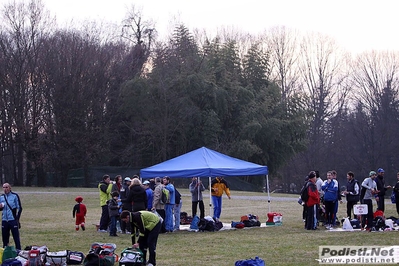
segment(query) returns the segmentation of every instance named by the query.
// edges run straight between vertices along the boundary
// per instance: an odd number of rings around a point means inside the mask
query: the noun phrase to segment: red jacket
[[[306,203],[307,206],[310,207],[315,205],[316,204],[320,204],[320,198],[319,193],[315,184],[311,181],[309,181],[308,186],[308,195],[309,197],[307,202]]]

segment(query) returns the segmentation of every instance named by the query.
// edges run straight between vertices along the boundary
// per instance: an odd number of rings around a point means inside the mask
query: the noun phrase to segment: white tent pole
[[[268,175],[266,175],[267,190],[268,196],[268,206],[269,204],[268,209],[269,214],[271,211],[271,205],[270,207],[271,202],[270,197],[269,182]]]
[[[214,213],[212,211],[212,203],[211,188],[211,178],[209,175],[209,197],[210,201],[209,205],[210,209],[210,216],[213,217],[214,215]]]

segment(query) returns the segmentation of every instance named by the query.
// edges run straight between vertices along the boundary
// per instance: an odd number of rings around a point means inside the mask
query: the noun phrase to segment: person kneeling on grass
[[[158,236],[160,232],[162,223],[158,215],[148,211],[129,212],[125,210],[120,215],[121,220],[127,223],[129,222],[131,225],[132,231],[132,244],[134,248],[139,247],[143,253],[144,263],[146,260],[147,247],[149,250],[149,256],[148,265],[156,265],[156,248]],[[138,241],[136,242],[136,229],[138,229],[139,233]]]

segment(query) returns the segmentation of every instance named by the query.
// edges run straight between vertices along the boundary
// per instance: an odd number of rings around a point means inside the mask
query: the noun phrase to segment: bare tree
[[[299,42],[300,35],[297,31],[288,29],[284,26],[271,28],[266,34],[265,38],[269,48],[271,56],[272,70],[272,77],[273,81],[280,86],[282,94],[282,99],[284,100],[289,97],[294,93],[298,93],[298,80],[300,76],[298,66],[298,59],[300,55]]]
[[[325,151],[329,142],[327,138],[330,127],[329,119],[340,110],[339,108],[345,100],[346,91],[348,87],[343,85],[347,75],[343,70],[344,55],[336,44],[334,40],[326,36],[315,33],[306,35],[301,43],[301,56],[299,64],[301,82],[300,86],[304,94],[307,95],[309,108],[313,114],[313,120],[310,126],[309,136],[311,153],[308,157],[308,169],[312,169],[319,162],[327,155]]]
[[[353,96],[358,103],[358,117],[362,118],[363,123],[353,130],[354,133],[360,145],[367,148],[364,155],[367,159],[364,163],[376,168],[382,166],[388,171],[397,171],[395,165],[398,159],[396,155],[399,148],[397,137],[399,133],[399,54],[396,52],[383,52],[371,51],[358,55],[354,62],[352,78],[355,89]]]
[[[9,151],[13,158],[13,172],[12,177],[14,184],[19,185],[23,184],[26,173],[36,175],[38,171],[43,175],[42,155],[38,146],[38,137],[43,125],[41,114],[42,110],[42,79],[38,62],[39,53],[42,39],[48,34],[52,27],[52,22],[44,8],[40,0],[33,0],[28,3],[15,3],[6,4],[2,11],[2,36],[0,48],[4,65],[1,75],[4,105],[6,114],[5,121],[9,130],[5,131],[9,133],[8,140],[11,143],[8,145]]]

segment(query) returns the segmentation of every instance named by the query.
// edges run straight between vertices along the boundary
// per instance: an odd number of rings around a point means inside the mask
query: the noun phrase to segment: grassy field
[[[270,206],[272,212],[279,212],[283,214],[283,225],[271,227],[196,233],[184,231],[160,235],[157,248],[157,265],[161,266],[198,265],[211,265],[220,266],[234,265],[235,261],[252,257],[258,256],[265,260],[267,265],[318,265],[318,249],[320,245],[393,245],[398,244],[399,231],[370,233],[362,232],[330,232],[325,230],[309,231],[304,230],[301,214],[302,210],[301,206],[296,202],[297,195],[273,194]],[[117,254],[125,248],[131,246],[130,235],[120,235],[116,238],[110,237],[105,233],[96,232],[94,224],[98,223],[101,212],[97,188],[34,188],[14,187],[13,191],[19,193],[23,204],[21,238],[22,246],[33,245],[47,245],[50,251],[58,251],[68,249],[82,252],[86,254],[93,242],[111,242],[117,244]],[[239,221],[241,216],[249,213],[258,215],[262,223],[266,223],[269,204],[265,199],[250,200],[247,196],[267,196],[262,193],[242,192],[232,191],[232,199],[223,198],[223,205],[221,218],[223,222]],[[72,217],[72,209],[75,203],[74,198],[79,195],[83,197],[89,213],[86,218],[87,230],[75,232],[74,221]],[[178,189],[183,195],[183,205],[182,210],[191,215],[191,203],[188,190],[184,189]],[[386,216],[397,216],[394,205],[386,200]],[[339,217],[344,217],[346,208],[345,203],[340,205]],[[208,196],[205,200],[206,208],[206,215],[209,215]],[[278,200],[279,197],[291,197],[293,200]]]

